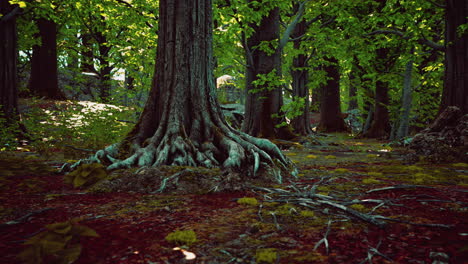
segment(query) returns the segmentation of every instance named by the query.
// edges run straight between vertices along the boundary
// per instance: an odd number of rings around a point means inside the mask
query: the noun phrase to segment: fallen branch
[[[402,189],[420,188],[436,189],[434,187],[418,185],[408,185],[402,184],[404,185],[397,185],[386,187],[374,189],[367,191],[366,192],[366,193],[370,193],[374,192],[391,190]]]
[[[434,227],[439,228],[450,229],[454,227],[454,225],[436,224],[435,224],[415,223],[410,221],[407,221],[399,219],[390,218],[382,216],[378,215],[380,216],[376,216],[377,218],[382,219],[388,221],[397,222],[412,225],[416,226],[429,227]]]

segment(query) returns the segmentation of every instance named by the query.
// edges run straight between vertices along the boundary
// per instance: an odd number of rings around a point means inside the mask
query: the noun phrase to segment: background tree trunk
[[[468,23],[467,17],[468,15],[468,2],[459,0],[446,0],[445,38],[446,47],[445,56],[445,72],[444,87],[440,112],[442,112],[447,106],[458,106],[464,115],[468,113],[468,39],[468,34],[466,31],[462,34],[457,31],[461,25]]]
[[[373,118],[370,128],[363,134],[364,137],[373,138],[383,138],[387,139],[390,135],[391,129],[389,114],[387,107],[389,104],[388,86],[388,82],[380,80],[379,76],[376,85],[375,98]],[[376,56],[375,67],[379,74],[387,74],[394,65],[398,56],[396,56],[396,52],[392,49],[388,48],[379,48],[376,52]]]
[[[57,26],[55,22],[42,18],[38,18],[36,22],[39,29],[39,36],[42,44],[33,46],[33,54],[31,64],[31,74],[28,86],[31,93],[37,96],[44,97],[50,99],[57,99],[61,100],[66,98],[63,93],[59,88],[58,83],[57,48]]]
[[[340,102],[340,75],[338,65],[338,61],[334,58],[327,58],[328,65],[324,66],[324,70],[326,71],[328,79],[327,82],[322,91],[320,113],[320,122],[318,126],[318,131],[328,132],[332,132],[347,131],[348,129],[345,124],[341,111]]]
[[[265,139],[254,138],[231,128],[225,121],[216,98],[215,86],[212,70],[211,0],[160,0],[159,35],[154,79],[147,103],[138,123],[121,144],[113,145],[97,153],[95,158],[109,159],[113,163],[107,168],[111,169],[135,166],[152,166],[167,165],[221,167],[229,171],[242,172],[242,177],[255,176],[260,166],[268,171],[267,175],[274,175],[275,180],[281,182],[281,174],[270,172],[279,170],[289,173],[293,165],[274,144]],[[110,157],[121,158],[117,160]]]
[[[13,14],[14,7],[7,1],[0,1],[0,14],[3,14],[0,18],[0,99],[0,111],[1,117],[5,118],[8,125],[19,120],[18,115],[18,89],[17,66],[17,42],[16,15]],[[12,16],[7,17],[8,13]]]
[[[413,59],[407,62],[405,71],[404,76],[404,80],[402,92],[402,97],[401,102],[402,102],[399,121],[398,128],[395,139],[398,140],[408,136],[409,130],[410,113],[411,109],[412,101],[412,90],[411,83],[412,79],[413,63]]]
[[[286,123],[284,117],[275,117],[272,115],[280,115],[280,109],[283,103],[281,85],[273,83],[268,80],[265,84],[259,85],[254,85],[253,82],[259,79],[258,75],[263,75],[275,72],[274,76],[277,77],[281,74],[281,50],[276,47],[275,43],[279,41],[279,8],[273,8],[267,16],[263,17],[259,25],[255,24],[250,24],[254,31],[253,35],[248,38],[246,54],[247,59],[246,80],[246,95],[245,118],[242,130],[250,135],[266,138],[272,138],[291,139],[295,137],[291,131],[289,125],[282,126],[278,128],[277,125]],[[258,47],[263,41],[270,41],[270,52],[266,52]]]
[[[291,120],[291,122],[293,129],[296,134],[305,135],[312,133],[310,125],[310,104],[308,82],[308,76],[309,72],[305,69],[308,65],[307,64],[307,56],[304,54],[300,54],[294,58],[291,73],[292,78],[292,82],[293,98],[305,98],[305,103],[303,113],[299,116]],[[300,51],[301,41],[300,37],[306,33],[307,25],[306,21],[302,20],[296,27],[292,36],[295,40],[293,43],[293,48]]]

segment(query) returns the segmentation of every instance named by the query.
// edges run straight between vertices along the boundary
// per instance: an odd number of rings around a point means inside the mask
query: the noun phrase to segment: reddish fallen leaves
[[[180,263],[184,257],[180,251],[173,250],[174,245],[170,244],[164,239],[167,234],[178,229],[191,229],[196,232],[198,241],[188,249],[198,257],[193,263],[207,261],[226,263],[230,261],[249,262],[254,260],[257,248],[276,248],[279,253],[280,263],[360,263],[373,254],[372,263],[391,263],[386,257],[396,263],[431,263],[430,252],[441,252],[450,256],[450,263],[463,263],[468,257],[468,215],[467,211],[468,189],[449,185],[432,188],[414,188],[379,191],[357,195],[354,199],[374,199],[385,200],[398,199],[398,205],[379,209],[378,214],[389,217],[422,224],[434,223],[452,225],[450,229],[393,222],[384,230],[356,220],[333,223],[327,239],[329,250],[328,256],[324,245],[313,251],[315,244],[322,239],[327,228],[327,216],[317,212],[318,218],[301,218],[295,213],[271,217],[267,204],[259,214],[259,208],[236,204],[236,198],[255,197],[261,201],[261,196],[251,192],[240,192],[203,195],[148,195],[133,193],[114,193],[88,194],[63,184],[63,176],[52,173],[30,173],[17,171],[15,175],[6,177],[0,188],[1,218],[0,233],[0,263],[20,263],[16,256],[26,247],[21,243],[41,231],[48,224],[65,221],[79,216],[86,219],[80,223],[95,230],[101,236],[96,238],[86,237],[81,240],[84,250],[76,263]],[[390,180],[381,184],[388,186],[399,182]],[[360,185],[360,180],[354,180],[353,184]],[[30,214],[25,220],[20,217]],[[7,223],[19,219],[18,223]],[[346,179],[339,182],[345,184]]]

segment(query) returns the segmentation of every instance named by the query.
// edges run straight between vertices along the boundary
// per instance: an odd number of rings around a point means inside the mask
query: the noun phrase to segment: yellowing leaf
[[[65,234],[69,233],[72,227],[70,223],[68,221],[66,222],[57,223],[46,225],[46,227],[47,229],[59,234]]]

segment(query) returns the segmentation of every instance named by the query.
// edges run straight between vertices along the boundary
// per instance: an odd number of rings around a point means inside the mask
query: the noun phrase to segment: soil
[[[295,162],[299,170],[298,178],[281,184],[262,186],[258,183],[254,186],[237,191],[189,193],[142,193],[131,191],[87,191],[64,183],[64,176],[57,172],[63,161],[43,158],[30,152],[2,152],[0,156],[0,263],[22,263],[19,254],[41,243],[41,250],[26,258],[32,263],[62,263],[64,256],[70,256],[74,245],[81,245],[75,263],[345,263],[437,263],[466,263],[468,256],[468,164],[462,163],[435,164],[421,159],[417,164],[406,165],[404,150],[390,147],[387,142],[365,139],[355,139],[345,134],[332,134],[319,139],[324,145],[290,144],[283,152]],[[54,232],[55,236],[72,234],[57,248],[36,240]],[[168,235],[178,230],[193,230],[197,236],[195,241],[182,237],[178,240],[166,239]],[[74,228],[55,230],[49,224],[66,222]],[[73,232],[68,230],[78,230],[82,225],[95,231],[100,236],[94,236],[91,231]],[[368,216],[383,225],[364,220],[360,215]]]

